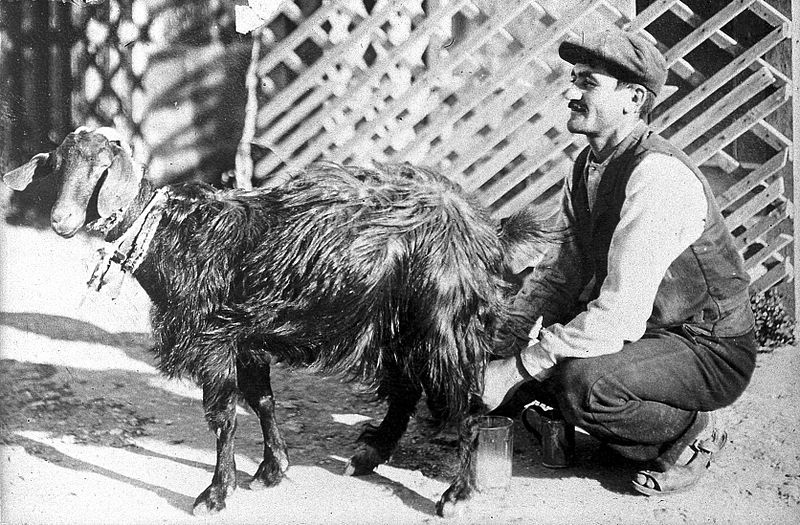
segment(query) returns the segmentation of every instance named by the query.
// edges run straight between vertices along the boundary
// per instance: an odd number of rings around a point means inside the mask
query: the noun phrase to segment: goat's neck
[[[139,190],[134,200],[126,207],[120,220],[105,236],[106,242],[113,242],[120,238],[134,223],[144,210],[155,193],[156,189],[152,183],[146,179],[142,179],[139,186]]]

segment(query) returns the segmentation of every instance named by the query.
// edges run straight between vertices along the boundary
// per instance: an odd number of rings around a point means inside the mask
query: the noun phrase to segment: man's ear
[[[641,109],[646,101],[647,97],[647,90],[643,86],[636,84],[631,84],[629,88],[631,96],[630,99],[630,107],[629,111],[639,114],[641,113]]]

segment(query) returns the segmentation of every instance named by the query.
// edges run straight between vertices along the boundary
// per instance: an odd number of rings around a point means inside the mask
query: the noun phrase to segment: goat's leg
[[[289,464],[286,444],[279,430],[275,417],[275,404],[270,379],[270,363],[251,364],[247,365],[239,362],[237,368],[239,389],[243,397],[259,418],[264,440],[264,458],[257,470],[250,484],[250,489],[257,490],[277,485],[283,477]]]
[[[437,391],[428,384],[424,384],[424,389],[426,396],[426,402],[430,415],[429,425],[434,428],[443,429],[448,422],[449,416],[449,408],[447,404],[446,396]]]
[[[225,508],[225,500],[228,494],[236,489],[236,470],[234,454],[234,438],[236,427],[236,405],[238,396],[235,381],[231,380],[221,385],[203,385],[203,400],[206,417],[210,427],[216,437],[216,465],[211,484],[196,498],[193,508],[193,514],[205,514],[218,512]]]
[[[471,498],[475,489],[475,472],[472,466],[473,457],[478,445],[478,417],[485,412],[485,407],[479,398],[473,397],[471,401],[469,413],[461,422],[459,434],[459,457],[460,465],[455,479],[441,497],[436,506],[437,514],[444,517],[450,517],[459,513],[463,510],[465,502]]]
[[[362,444],[358,451],[352,456],[345,469],[345,475],[366,475],[371,473],[376,466],[387,461],[396,447],[400,439],[406,430],[410,418],[414,411],[421,396],[421,389],[413,385],[411,381],[399,369],[382,380],[377,393],[388,398],[388,412],[379,426],[368,425],[357,440]]]

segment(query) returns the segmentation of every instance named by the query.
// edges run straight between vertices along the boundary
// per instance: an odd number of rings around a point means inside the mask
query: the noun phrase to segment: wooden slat
[[[688,112],[727,82],[736,76],[739,72],[785,39],[788,33],[788,27],[784,25],[773,30],[769,34],[732,61],[671,107],[653,121],[652,127],[658,131],[663,130]]]
[[[706,76],[695,68],[691,63],[682,58],[681,58],[672,65],[670,70],[681,78],[693,88],[698,86],[707,80]]]
[[[540,20],[546,17],[559,18],[558,12],[553,11],[553,2],[547,1],[538,0],[529,2],[530,6],[524,17],[520,17],[512,21],[504,27],[504,31],[506,31],[515,39],[525,46],[535,35],[536,30],[532,28],[528,21],[537,19]],[[477,0],[474,2],[487,16],[492,16],[498,9],[502,9],[505,6],[495,0]]]
[[[731,174],[742,166],[735,158],[728,154],[723,150],[719,150],[707,161],[702,165],[711,165],[716,166],[729,174]]]
[[[677,147],[682,149],[686,147],[704,133],[723,120],[749,99],[773,82],[774,78],[768,70],[763,69],[752,75],[703,112],[703,113],[670,137],[670,142]]]
[[[677,59],[685,56],[727,23],[755,2],[755,0],[733,0],[715,15],[708,19],[699,27],[693,31],[676,45],[671,48],[664,55],[668,65],[674,63]]]
[[[757,294],[771,288],[782,281],[793,276],[793,267],[791,263],[788,259],[785,259],[753,282],[750,284],[750,294],[753,295]]]
[[[760,218],[755,224],[751,225],[740,235],[735,238],[735,245],[738,250],[743,251],[750,245],[780,226],[782,222],[789,218],[789,206],[782,206],[772,211],[767,215]]]
[[[656,0],[634,19],[629,23],[625,25],[625,29],[635,32],[642,30],[659,18],[673,7],[673,5],[680,3],[678,0]]]
[[[763,0],[759,0],[753,4],[750,9],[766,21],[772,25],[775,26],[788,23],[790,20],[776,9]]]
[[[754,125],[751,131],[753,133],[768,145],[777,151],[785,149],[791,151],[792,145],[792,140],[788,138],[772,126],[765,121],[761,120]]]
[[[745,204],[725,218],[725,223],[729,230],[734,230],[752,216],[754,215],[778,198],[782,196],[784,192],[784,182],[782,178],[779,178],[774,181],[763,191],[753,196],[753,198]]]
[[[785,233],[780,233],[776,235],[764,246],[745,260],[745,269],[748,271],[763,263],[777,252],[792,242],[792,236]]]
[[[789,97],[789,91],[788,87],[784,85],[773,94],[751,109],[732,124],[721,131],[699,149],[691,154],[690,157],[695,163],[699,165],[712,156],[716,151],[720,150],[728,144],[743,134],[752,127],[759,121],[777,109],[787,101]]]
[[[762,184],[765,179],[771,176],[784,167],[788,159],[788,150],[786,149],[776,154],[766,162],[733,185],[716,198],[720,209],[725,209],[725,208],[751,191],[758,185]]]
[[[742,234],[737,236],[734,240],[738,250],[743,250],[762,237],[766,235],[776,228],[780,227],[783,222],[789,219],[791,206],[787,203],[787,205],[779,207],[773,210],[767,215],[760,218],[758,222],[749,226]]]

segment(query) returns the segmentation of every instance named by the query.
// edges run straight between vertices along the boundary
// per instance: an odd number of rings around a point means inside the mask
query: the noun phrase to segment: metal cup
[[[569,467],[573,459],[575,443],[575,431],[574,426],[569,424],[561,418],[560,414],[551,408],[546,408],[540,405],[529,405],[525,410],[521,419],[524,425],[540,443],[542,451],[542,465],[548,468],[564,468]]]
[[[481,416],[478,421],[478,434],[477,447],[473,457],[473,465],[477,490],[482,491],[506,488],[510,483],[512,472],[513,442],[513,420],[507,417],[497,416]]]

